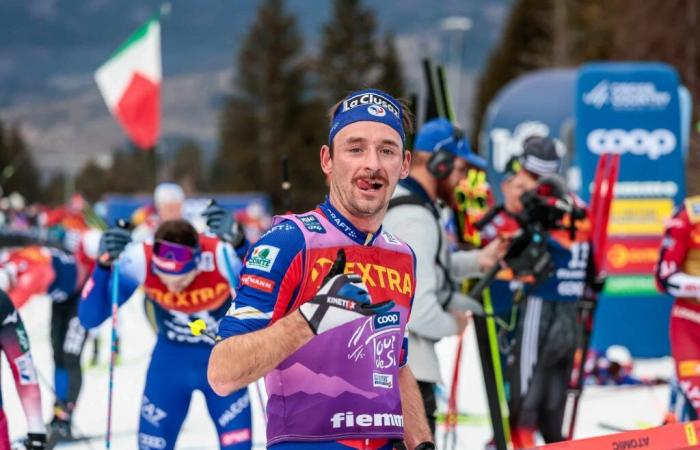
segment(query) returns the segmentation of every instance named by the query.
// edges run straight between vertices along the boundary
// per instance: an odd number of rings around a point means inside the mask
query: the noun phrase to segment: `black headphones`
[[[453,131],[452,135],[447,138],[440,141],[434,146],[433,151],[427,163],[427,170],[438,180],[442,180],[447,178],[453,170],[455,161],[455,155],[451,152],[443,148],[446,145],[454,142],[458,142],[464,138],[464,132],[461,128],[452,123]]]

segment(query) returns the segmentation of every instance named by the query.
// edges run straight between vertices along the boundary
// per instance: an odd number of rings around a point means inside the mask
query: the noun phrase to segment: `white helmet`
[[[185,194],[182,188],[178,184],[172,183],[161,183],[154,189],[154,201],[155,205],[158,205],[166,203],[182,203],[185,199]]]

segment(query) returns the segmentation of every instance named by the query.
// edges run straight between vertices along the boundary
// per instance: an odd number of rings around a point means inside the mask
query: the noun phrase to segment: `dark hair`
[[[199,236],[196,230],[187,220],[181,219],[176,219],[163,222],[158,228],[155,233],[154,240],[159,242],[159,240],[188,246],[194,248],[199,246]]]

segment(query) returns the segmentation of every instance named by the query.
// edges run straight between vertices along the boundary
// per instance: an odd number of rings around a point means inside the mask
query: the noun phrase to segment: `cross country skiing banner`
[[[162,71],[160,41],[160,25],[158,19],[151,19],[131,35],[119,48],[95,73],[95,79],[100,92],[109,110],[135,145],[145,150],[153,149],[157,143],[160,130],[160,87],[162,79]]]
[[[576,161],[581,173],[581,196],[588,201],[596,164],[600,154],[607,152],[621,155],[619,176],[611,209],[608,230],[609,235],[603,263],[608,277],[596,314],[596,326],[593,337],[593,348],[602,349],[613,343],[626,345],[635,356],[650,357],[668,354],[668,318],[672,300],[658,293],[653,280],[653,268],[658,256],[664,220],[671,216],[674,208],[685,196],[682,123],[678,78],[674,68],[658,63],[597,63],[583,66],[579,71],[575,93],[576,130],[575,135]]]
[[[494,189],[495,196],[499,202],[503,200],[500,190],[500,185],[505,167],[510,158],[521,154],[524,140],[533,135],[543,136],[553,138],[556,144],[558,153],[564,158],[565,167],[568,160],[566,153],[573,123],[574,105],[573,95],[577,72],[573,69],[548,69],[529,73],[512,81],[502,88],[489,105],[480,137],[479,148],[486,151],[488,162],[487,174],[489,182]],[[543,101],[543,99],[556,99],[556,101]]]
[[[611,211],[608,231],[610,236],[605,264],[608,273],[618,275],[651,274],[657,257],[664,220],[671,216],[675,205],[679,204],[685,196],[684,168],[678,79],[675,70],[666,65],[653,63],[602,63],[583,66],[580,70],[576,88],[576,153],[582,181],[581,195],[586,201],[590,197],[590,187],[599,155],[606,152],[621,154],[619,178]],[[629,284],[639,290],[639,283],[618,281],[620,289]],[[646,287],[656,292],[650,277],[644,280]]]

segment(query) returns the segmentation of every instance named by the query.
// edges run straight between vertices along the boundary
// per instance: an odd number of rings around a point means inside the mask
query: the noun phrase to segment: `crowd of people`
[[[173,449],[194,390],[202,391],[222,449],[241,450],[252,448],[252,426],[248,386],[264,377],[267,394],[267,447],[277,450],[336,449],[435,449],[438,385],[445,383],[434,345],[445,336],[461,336],[475,315],[485,315],[481,302],[465,294],[462,283],[499,270],[493,288],[516,318],[501,355],[508,395],[510,433],[514,449],[535,446],[538,434],[546,442],[562,441],[564,409],[581,328],[577,306],[594,273],[589,221],[572,215],[586,206],[557,183],[562,163],[551,138],[531,136],[509,163],[499,187],[504,204],[493,205],[483,183],[475,187],[486,200],[478,217],[461,203],[465,180],[484,170],[487,163],[474,153],[458,125],[441,118],[428,121],[416,131],[412,149],[406,149],[407,135],[413,135],[412,119],[402,103],[383,91],[369,89],[350,94],[333,107],[327,144],[320,149],[320,167],[329,187],[328,196],[314,210],[277,216],[260,239],[251,239],[234,214],[212,202],[195,221],[182,217],[183,190],[170,182],[156,188],[152,208],[138,211],[136,228],[107,223],[76,197],[68,206],[54,210],[27,207],[11,200],[2,208],[4,245],[0,268],[0,347],[8,356],[29,424],[25,449],[45,449],[49,440],[72,439],[72,417],[81,389],[80,359],[89,332],[110,317],[112,300],[122,305],[140,289],[157,336],[144,385],[137,442],[139,450]],[[696,261],[700,200],[690,198],[670,221],[657,272],[660,288],[679,298],[672,314],[671,339],[682,390],[696,412],[700,407],[696,335],[699,321],[700,273]],[[551,259],[547,276],[523,276],[508,264],[512,241],[521,236],[526,209],[522,196],[533,191],[561,209],[560,223],[581,222],[580,228],[552,229],[544,244]],[[47,294],[52,301],[51,340],[54,358],[55,409],[48,426],[44,425],[37,377],[30,355],[29,340],[20,320],[22,305],[36,294]],[[596,373],[607,380],[630,379],[629,370],[612,372],[610,363]],[[0,408],[0,450],[10,449],[6,417]],[[475,233],[475,222],[490,208],[495,208],[477,240],[464,240]],[[203,332],[194,334],[189,325],[202,322]],[[118,283],[118,298],[113,299],[114,283]]]

